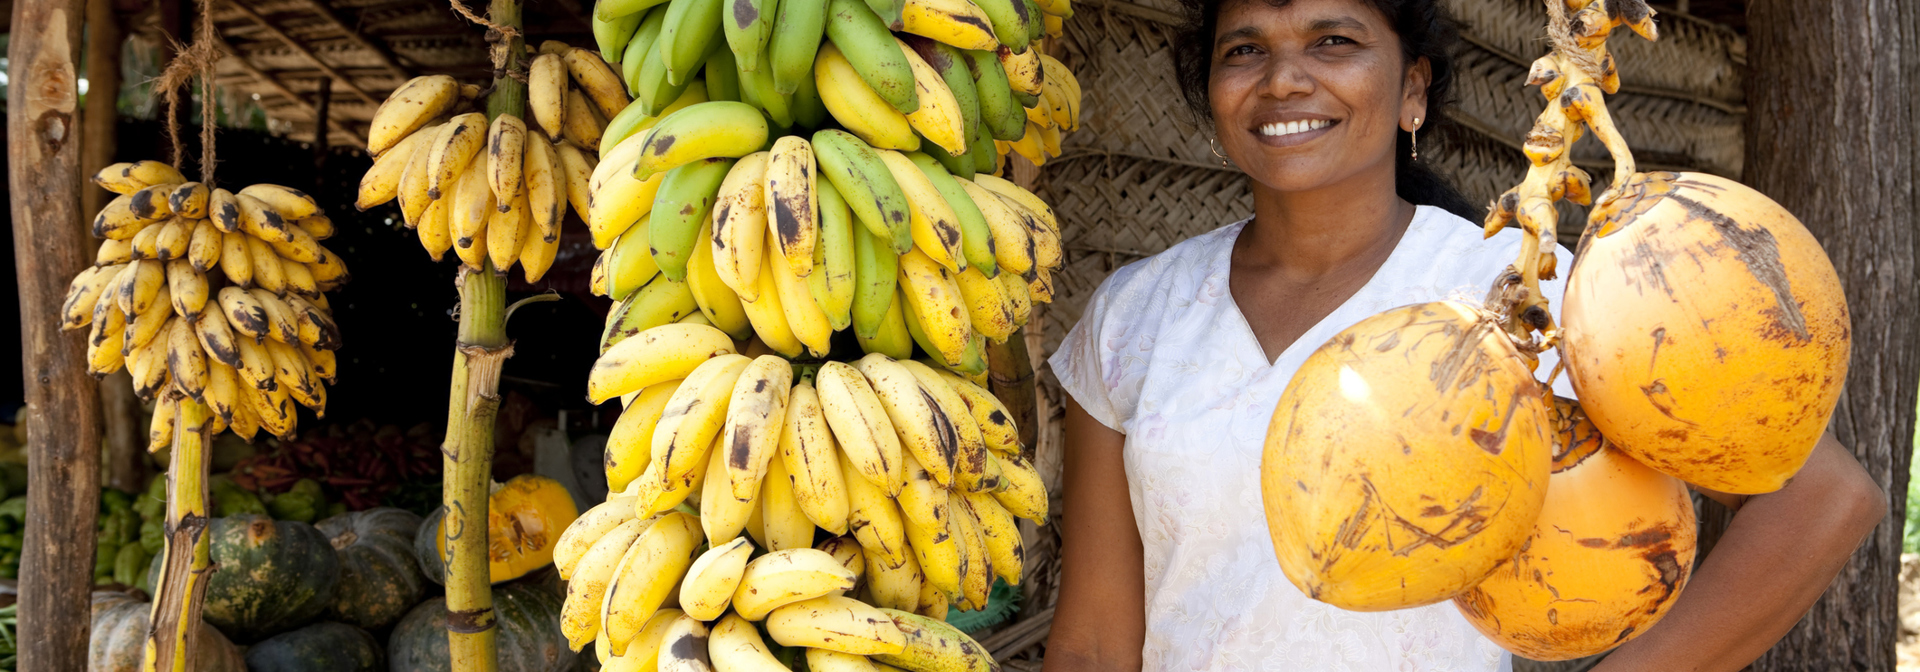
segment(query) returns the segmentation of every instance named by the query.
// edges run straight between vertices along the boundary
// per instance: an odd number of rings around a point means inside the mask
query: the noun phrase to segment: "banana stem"
[[[479,271],[460,271],[460,321],[450,388],[447,435],[442,447],[444,471],[446,602],[451,669],[455,672],[494,672],[498,669],[496,631],[488,567],[488,506],[494,427],[499,404],[498,385],[501,368],[513,349],[506,336],[505,277],[488,263]],[[512,74],[525,72],[523,41],[516,35],[489,31],[498,53],[505,53],[505,61],[497,68],[487,108],[489,120],[504,114],[523,116],[526,97],[525,84]],[[521,28],[521,6],[519,0],[492,0],[489,9],[489,22],[515,32]]]
[[[167,509],[163,569],[150,610],[150,625],[143,653],[142,672],[187,672],[187,661],[196,637],[211,563],[207,535],[210,517],[208,448],[211,408],[190,398],[174,397],[160,402],[178,404],[168,477]]]

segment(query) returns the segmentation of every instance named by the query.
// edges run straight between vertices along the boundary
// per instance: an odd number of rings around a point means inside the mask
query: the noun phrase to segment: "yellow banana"
[[[666,381],[685,377],[711,358],[734,353],[733,342],[726,334],[712,327],[700,325],[669,324],[653,328],[622,341],[596,360],[589,379],[589,400],[595,404]]]
[[[711,223],[702,225],[688,263],[687,283],[703,313],[710,323],[740,342],[754,338],[754,329],[737,294],[723,282],[715,268],[711,240]]]
[[[308,344],[302,343],[297,347],[313,368],[314,373],[329,384],[334,383],[337,373],[337,359],[333,351],[317,349]]]
[[[235,368],[241,379],[253,390],[264,391],[272,391],[278,389],[279,384],[276,374],[276,366],[267,348],[263,343],[243,338],[235,341],[242,365]]]
[[[844,535],[831,538],[819,543],[815,548],[829,554],[854,575],[856,586],[865,575],[866,567],[865,554],[856,539],[851,536]],[[837,466],[837,456],[831,456],[834,460]]]
[[[912,373],[953,428],[957,446],[954,465],[954,485],[959,489],[972,492],[992,489],[999,484],[986,478],[988,454],[984,439],[965,402],[932,368],[918,361],[901,360],[897,363]]]
[[[72,330],[87,326],[92,321],[96,306],[107,293],[107,289],[121,279],[121,274],[131,267],[128,263],[89,267],[76,274],[71,282],[61,310],[61,329]],[[118,299],[116,295],[107,299],[117,304]]]
[[[999,42],[993,31],[987,14],[973,2],[957,0],[905,0],[901,8],[900,31],[929,38],[958,48],[972,50],[993,50],[999,48]]]
[[[787,472],[783,460],[772,460],[761,490],[762,528],[767,548],[774,550],[808,549],[812,544],[814,525],[799,507],[794,495],[792,477]]]
[[[575,48],[562,55],[562,59],[573,79],[594,105],[601,118],[609,119],[619,114],[631,101],[619,76],[599,55],[591,51]],[[597,142],[583,146],[598,146]]]
[[[422,215],[417,227],[417,234],[423,247],[435,262],[441,261],[448,250],[452,249],[454,243],[450,226],[450,217],[452,210],[451,199],[434,200]]]
[[[920,104],[917,110],[906,115],[911,126],[929,141],[954,155],[967,153],[969,144],[960,104],[940,73],[930,65],[908,44],[895,38],[913,72],[915,88]]]
[[[789,135],[775,141],[770,151],[765,176],[763,201],[767,209],[767,220],[774,238],[767,254],[778,251],[793,276],[802,277],[810,276],[814,263],[814,248],[818,243],[820,206],[817,196],[815,160],[811,145],[805,137]]]
[[[231,425],[237,407],[244,403],[237,372],[231,367],[213,360],[209,365],[209,380],[204,395],[204,401],[221,420]]]
[[[597,167],[597,161],[594,156],[576,146],[570,142],[557,142],[554,146],[561,170],[559,177],[564,180],[565,193],[567,201],[582,220],[590,223],[590,177]]]
[[[561,609],[561,629],[571,648],[577,651],[588,642],[593,641],[602,624],[600,620],[602,603],[608,586],[626,553],[636,539],[647,529],[641,519],[628,519],[601,536],[575,564],[567,585],[567,593]]]
[[[944,517],[930,524],[922,524],[909,520],[904,524],[906,536],[924,577],[923,586],[930,586],[936,591],[944,595],[959,595],[962,589],[962,579],[965,572],[965,556],[952,524],[952,511],[943,503],[940,510]],[[939,496],[944,497],[946,493],[942,491]]]
[[[664,608],[655,614],[629,644],[624,655],[610,657],[603,661],[602,672],[654,672],[660,669],[659,663],[662,646],[673,626],[684,621],[699,624],[697,620],[691,618],[678,609]],[[602,648],[611,649],[610,642],[605,648],[596,643],[596,653],[601,653]]]
[[[177,390],[197,401],[203,400],[210,373],[208,369],[206,356],[195,335],[191,322],[185,318],[176,318],[169,321],[166,352],[167,368]]]
[[[167,279],[171,306],[176,314],[191,319],[197,318],[208,301],[209,293],[209,284],[204,275],[193,269],[191,263],[184,259],[176,259],[167,263]]]
[[[705,624],[683,614],[667,628],[659,647],[657,668],[658,672],[712,672],[708,645],[709,631]]]
[[[166,448],[171,445],[171,440],[175,433],[175,427],[178,411],[178,401],[163,400],[155,404],[155,408],[150,420],[148,446],[148,452],[153,453]]]
[[[273,339],[282,343],[298,342],[298,322],[290,306],[276,295],[262,288],[256,288],[248,291],[264,310],[266,315],[267,335]]]
[[[1038,50],[1030,49],[1017,53],[1005,47],[997,49],[997,55],[1008,77],[1010,86],[1016,92],[1034,96],[1042,95],[1044,80],[1044,69],[1038,57]]]
[[[856,475],[889,497],[899,493],[903,467],[900,440],[883,404],[863,374],[845,362],[825,362],[816,375],[816,387],[823,416],[853,468],[845,470],[850,483]]]
[[[154,341],[164,341],[165,330],[169,321],[173,316],[172,311],[165,308],[156,308],[146,312],[130,315],[125,321],[123,349],[129,352],[134,349],[143,347]],[[163,288],[162,295],[169,291]]]
[[[1043,480],[1034,465],[1022,456],[1017,455],[993,456],[1000,463],[1007,488],[993,493],[994,498],[1014,516],[1045,524],[1048,517],[1048,497]]]
[[[527,129],[523,120],[511,114],[502,114],[494,118],[489,127],[485,145],[489,183],[499,207],[504,211],[508,204],[524,195],[525,183],[525,150],[527,142]]]
[[[728,173],[718,193],[712,215],[712,248],[715,269],[722,281],[738,295],[743,302],[752,302],[761,299],[759,277],[768,227],[764,185],[770,154],[766,152],[756,152],[741,158]]]
[[[581,147],[598,147],[605,129],[606,119],[591,100],[579,89],[569,87],[563,121],[563,129],[562,134],[565,140]]]
[[[771,256],[763,256],[760,260],[761,267],[757,274],[756,287],[758,299],[749,301],[742,298],[742,308],[749,320],[758,339],[770,349],[783,356],[797,358],[803,354],[804,346],[789,323],[785,306],[774,275],[774,261]]]
[[[662,482],[687,482],[695,471],[702,471],[726,418],[732,389],[752,360],[740,355],[724,354],[710,359],[687,374],[686,379],[670,398],[656,427],[653,438],[652,461],[647,470],[651,472],[659,465]]]
[[[755,492],[747,499],[736,499],[732,494],[732,481],[726,467],[727,453],[724,437],[716,438],[716,448],[710,452],[707,470],[710,476],[701,493],[700,504],[701,523],[710,543],[722,543],[728,540],[744,540],[740,535],[761,507],[759,492]]]
[[[161,166],[166,171],[171,171],[172,182],[184,182],[185,178],[169,165],[155,161],[142,161],[138,164],[153,164],[153,167],[143,167],[138,178],[133,174],[137,164],[125,162],[111,164],[98,171],[90,178],[95,184],[116,194],[122,195],[129,194],[155,184],[168,182],[147,182],[142,177],[151,177],[160,171]]]
[[[456,255],[471,269],[480,270],[488,260],[487,246],[490,241],[485,231],[496,210],[491,190],[487,183],[486,171],[468,169],[459,173],[448,194],[448,224]]]
[[[587,221],[595,246],[600,249],[607,249],[620,236],[631,230],[636,224],[649,215],[656,195],[665,177],[664,173],[644,180],[634,179],[629,171],[622,167],[608,168],[604,184],[590,192]]]
[[[966,266],[962,248],[962,230],[956,213],[926,175],[907,156],[895,151],[880,149],[877,153],[913,206],[910,210],[910,231],[916,248],[927,257],[953,273]]]
[[[954,280],[959,289],[974,331],[996,343],[1005,341],[1018,327],[1018,318],[1014,311],[1014,305],[1002,291],[1000,283],[983,275],[976,268],[969,268],[955,276]]]
[[[169,209],[179,216],[191,220],[203,219],[207,217],[207,206],[211,190],[204,184],[197,182],[188,182],[175,185],[168,195]]]
[[[375,111],[368,131],[368,150],[377,156],[386,152],[417,129],[452,106],[458,100],[459,84],[452,77],[444,75],[415,77],[393,92]]]
[[[906,562],[911,554],[906,540],[903,514],[895,499],[888,495],[886,490],[862,478],[845,478],[849,501],[848,526],[865,551],[871,563],[894,567]],[[854,473],[853,462],[843,453],[840,458],[843,472]],[[899,489],[901,481],[895,480],[894,487]]]
[[[303,405],[314,405],[309,402],[316,398],[316,389],[320,384],[311,367],[297,349],[275,340],[269,340],[263,343],[275,367],[275,376],[279,388],[285,390]],[[195,348],[199,348],[196,341]]]
[[[132,244],[128,241],[107,239],[101,241],[96,251],[94,266],[100,266],[128,263],[136,259]],[[190,257],[197,250],[190,245]],[[214,255],[217,262],[217,236]]]
[[[698,620],[709,621],[717,619],[726,612],[743,577],[746,565],[754,549],[751,543],[745,537],[734,537],[730,542],[718,543],[695,560],[686,572],[684,580],[679,587],[679,602],[689,615]]]
[[[126,356],[124,349],[125,333],[125,315],[109,303],[98,304],[97,316],[92,319],[87,356],[88,373],[98,378],[119,370],[124,367]]]
[[[986,608],[990,589],[994,580],[989,554],[974,517],[965,507],[961,497],[955,495],[953,504],[950,508],[952,515],[949,523],[963,555],[959,608],[968,611],[978,611]]]
[[[623,411],[608,435],[604,451],[605,471],[610,491],[621,492],[636,478],[642,474],[651,460],[652,435],[665,405],[680,384],[680,380],[670,380],[645,387]]]
[[[906,640],[901,652],[875,655],[876,662],[907,670],[953,672],[997,672],[1001,667],[986,648],[942,619],[909,613],[903,610],[881,610],[885,614],[890,616]]]
[[[812,384],[804,382],[792,388],[779,446],[780,459],[793,479],[794,498],[800,509],[812,523],[836,535],[845,534],[847,530],[848,492],[838,457],[838,448],[825,417],[818,394]]]
[[[754,359],[738,378],[731,392],[722,441],[727,457],[725,464],[731,488],[729,495],[738,500],[751,499],[768,473],[769,465],[779,448],[793,375],[791,366],[783,357],[763,355]]]
[[[532,222],[526,210],[527,200],[524,193],[505,204],[506,210],[497,210],[490,214],[486,228],[486,250],[496,272],[505,273],[514,265],[525,240],[531,236]]]
[[[818,357],[824,357],[830,352],[833,329],[828,317],[813,297],[805,279],[795,276],[786,263],[773,254],[779,236],[769,231],[763,274],[770,274],[787,324],[796,339],[806,346],[809,352]]]
[[[601,623],[615,655],[623,654],[660,606],[677,591],[703,540],[698,522],[694,516],[678,511],[665,514],[648,527],[628,548],[604,593]]]
[[[917,561],[911,553],[905,553],[897,565],[884,562],[868,562],[868,588],[877,607],[912,610],[918,607],[924,576]]]
[[[729,614],[714,626],[709,637],[708,652],[714,669],[732,672],[786,672],[789,668],[777,658],[765,644],[754,625],[737,614]]]
[[[982,433],[986,446],[993,452],[1017,454],[1021,449],[1021,442],[1011,412],[997,396],[961,376],[945,370],[937,370],[940,376],[963,401],[969,413]]]
[[[359,184],[355,204],[356,209],[363,211],[395,199],[399,194],[402,178],[408,166],[414,159],[414,152],[431,138],[426,134],[416,132],[405,137],[389,151],[381,154],[374,161],[373,165],[362,178]]]
[[[527,89],[529,98],[528,105],[534,120],[548,137],[560,137],[563,131],[563,123],[567,85],[567,67],[558,54],[541,54],[532,59],[529,68]]]
[[[553,550],[554,565],[562,580],[570,580],[577,564],[598,540],[622,524],[633,520],[632,497],[615,494],[609,496],[607,500],[581,513],[562,533],[555,543]]]
[[[877,668],[864,656],[843,653],[821,649],[808,648],[805,652],[807,667],[810,672],[878,672]]]
[[[966,493],[963,497],[963,504],[977,524],[994,573],[1011,585],[1019,585],[1024,571],[1024,544],[1015,517],[989,493]]]
[[[565,212],[566,198],[562,166],[551,143],[544,134],[528,132],[525,147],[523,178],[528,202],[528,210],[538,236],[549,242],[557,242]]]
[[[781,607],[851,589],[856,581],[855,575],[831,555],[823,551],[804,547],[772,551],[748,562],[733,598],[733,609],[747,620],[756,621],[768,618],[769,614]]]
[[[1033,249],[1029,231],[1024,220],[1004,203],[997,195],[974,182],[956,176],[956,180],[972,201],[983,214],[993,238],[996,263],[1002,274],[1024,275],[1035,265]]]
[[[973,332],[963,296],[949,271],[916,248],[901,257],[899,267],[900,287],[909,309],[917,319],[930,344],[939,351],[934,353],[948,366],[958,366],[963,359]]]
[[[820,99],[833,117],[858,138],[875,148],[911,151],[919,148],[919,141],[907,116],[896,109],[871,88],[836,45],[829,41],[822,43],[816,56],[814,75]]]
[[[770,636],[783,646],[801,646],[824,649],[859,655],[897,654],[905,649],[906,637],[886,614],[873,607],[850,598],[838,596],[823,596],[779,607],[767,616],[766,626]]]
[[[217,267],[221,255],[224,235],[208,219],[196,220],[190,239],[186,259],[196,271],[206,273]],[[115,246],[115,241],[103,241],[100,251],[103,255],[108,253],[109,248]],[[130,251],[130,247],[121,242],[120,248]],[[124,259],[117,259],[113,261],[124,261]]]

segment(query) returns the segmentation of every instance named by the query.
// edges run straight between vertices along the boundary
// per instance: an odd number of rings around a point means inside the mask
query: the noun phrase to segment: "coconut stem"
[[[178,404],[169,466],[163,567],[150,612],[150,622],[143,654],[142,672],[187,672],[187,659],[196,638],[211,561],[207,534],[210,522],[209,469],[208,449],[212,411],[203,403],[170,391],[161,404]]]

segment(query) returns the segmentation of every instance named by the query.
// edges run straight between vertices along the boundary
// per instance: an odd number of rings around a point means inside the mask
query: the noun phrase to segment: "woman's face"
[[[1387,18],[1363,0],[1296,0],[1277,8],[1265,0],[1227,0],[1221,8],[1212,53],[1209,91],[1218,139],[1226,156],[1261,184],[1282,192],[1307,191],[1339,183],[1371,171],[1381,171],[1391,180],[1397,129],[1414,130],[1414,118],[1425,118],[1425,92],[1430,74],[1424,58],[1409,66]]]

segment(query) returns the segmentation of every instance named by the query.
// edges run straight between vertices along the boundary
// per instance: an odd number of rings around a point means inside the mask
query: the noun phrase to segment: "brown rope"
[[[449,0],[451,6],[459,14],[471,22],[484,26],[490,31],[500,36],[499,40],[493,40],[489,52],[492,64],[496,72],[504,70],[507,66],[509,55],[507,46],[515,39],[523,35],[513,27],[497,24],[467,8],[460,0]]]
[[[1591,51],[1580,47],[1572,32],[1571,20],[1563,0],[1544,0],[1548,11],[1549,21],[1547,28],[1549,40],[1555,52],[1570,65],[1577,67],[1596,80],[1601,79],[1604,73],[1604,68],[1598,57]]]
[[[174,42],[175,54],[154,85],[164,92],[167,107],[166,129],[171,149],[171,163],[178,169],[183,159],[179,138],[178,109],[181,88],[197,75],[202,81],[201,182],[213,186],[213,175],[216,158],[214,138],[217,118],[213,88],[214,66],[224,53],[214,45],[212,13],[212,0],[199,0],[198,7],[200,15],[193,44],[189,46]]]

